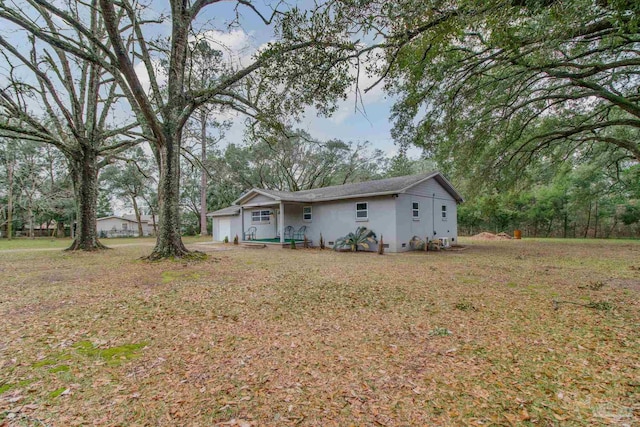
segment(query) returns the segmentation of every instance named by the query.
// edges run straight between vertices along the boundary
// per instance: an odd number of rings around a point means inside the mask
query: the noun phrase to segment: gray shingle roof
[[[445,178],[438,171],[434,171],[426,173],[355,183],[347,184],[294,192],[260,189],[254,189],[238,199],[235,203],[240,203],[244,198],[252,192],[256,192],[270,196],[277,200],[297,202],[315,202],[374,195],[380,195],[398,193],[403,191],[421,182],[430,178],[434,178],[449,191],[456,200],[461,202],[462,198]]]
[[[240,207],[236,205],[232,205],[207,214],[208,217],[229,216],[238,215],[240,212]]]

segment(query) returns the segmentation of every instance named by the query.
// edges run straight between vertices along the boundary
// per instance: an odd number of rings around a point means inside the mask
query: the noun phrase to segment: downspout
[[[435,225],[435,193],[433,193],[432,198],[432,219],[433,237],[431,238],[435,239],[436,234]]]

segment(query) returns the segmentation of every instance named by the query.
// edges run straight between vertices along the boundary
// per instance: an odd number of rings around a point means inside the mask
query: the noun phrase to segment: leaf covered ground
[[[313,250],[243,249],[227,245],[224,251],[211,251],[208,261],[192,263],[172,261],[149,263],[138,259],[149,252],[149,247],[119,247],[103,253],[75,254],[54,251],[0,252],[0,425],[169,425],[274,426],[553,425],[635,425],[640,423],[640,243],[629,241],[522,241],[470,242],[466,251],[376,255]]]

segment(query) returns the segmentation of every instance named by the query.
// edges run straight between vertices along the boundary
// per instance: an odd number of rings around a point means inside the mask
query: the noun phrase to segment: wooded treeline
[[[473,179],[456,176],[455,185],[465,194],[466,200],[458,209],[459,230],[462,235],[472,235],[483,231],[512,233],[519,228],[525,237],[611,238],[640,236],[640,168],[636,166],[622,170],[616,175],[611,175],[601,160],[588,163],[529,166],[527,175],[521,177],[518,187],[508,185],[490,190]],[[244,192],[253,187],[292,191],[393,176],[426,172],[438,168],[432,160],[411,160],[401,153],[389,159],[380,151],[371,149],[367,144],[338,141],[319,141],[302,131],[292,131],[278,141],[266,139],[251,140],[218,148],[219,140],[212,140],[208,149],[210,155],[203,166],[183,158],[181,190],[182,234],[195,235],[201,232],[200,213],[201,177],[205,166],[208,177],[206,188],[206,213],[227,206]],[[69,227],[75,220],[72,185],[62,156],[50,147],[31,143],[12,143],[0,150],[0,186],[11,190],[13,231],[22,236],[62,236],[71,234]],[[143,214],[152,215],[157,213],[157,167],[139,146],[125,153],[124,159],[104,168],[99,177],[97,216],[103,217],[114,214],[114,209],[130,211],[138,217]],[[6,237],[9,211],[8,193],[0,194],[0,232]],[[8,182],[10,170],[13,176],[13,185]]]
[[[567,166],[558,171],[550,173],[542,170],[535,181],[525,185],[500,191],[474,193],[470,191],[471,197],[458,209],[459,231],[462,235],[472,235],[482,231],[513,233],[517,229],[521,230],[525,237],[599,238],[622,237],[640,238],[640,168],[636,167],[623,170],[619,176],[612,176],[599,164],[584,164],[577,166]]]

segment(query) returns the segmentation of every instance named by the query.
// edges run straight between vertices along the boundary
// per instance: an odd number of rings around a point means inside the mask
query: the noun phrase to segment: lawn
[[[22,237],[10,240],[4,239],[0,239],[0,251],[5,250],[40,249],[55,249],[59,248],[63,249],[69,247],[73,240],[69,238],[51,238],[41,237],[33,239]],[[148,244],[154,244],[156,239],[152,237],[136,238],[105,238],[99,240],[104,244],[108,246],[117,246],[143,243]],[[191,243],[199,241],[210,241],[211,237],[203,238],[196,236],[182,237],[186,243]]]
[[[200,245],[211,253],[208,260],[196,263],[140,261],[150,247],[125,245],[103,253],[73,254],[58,251],[0,252],[0,425],[177,425],[266,426],[569,425],[637,425],[640,421],[640,246],[639,242],[523,241],[473,242],[463,251],[379,255],[312,250],[246,249],[231,245]],[[560,303],[555,311],[553,300],[582,304]]]

